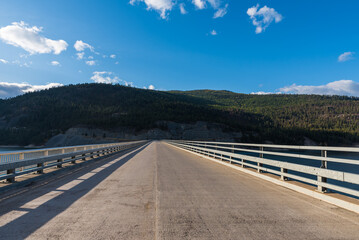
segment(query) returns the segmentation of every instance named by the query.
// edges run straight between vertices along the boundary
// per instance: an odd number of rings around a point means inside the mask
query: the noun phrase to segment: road
[[[359,215],[245,174],[178,149],[163,142],[154,142],[144,147],[104,159],[40,183],[5,194],[0,195],[0,239],[134,239],[138,240],[147,239],[359,239]]]

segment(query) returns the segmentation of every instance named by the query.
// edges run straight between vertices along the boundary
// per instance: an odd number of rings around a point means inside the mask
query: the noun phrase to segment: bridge
[[[342,148],[266,145],[230,143],[183,141],[140,141],[133,142],[46,149],[0,154],[0,206],[0,239],[210,239],[358,239],[359,233],[359,186],[358,160],[337,153],[359,153],[359,148]]]

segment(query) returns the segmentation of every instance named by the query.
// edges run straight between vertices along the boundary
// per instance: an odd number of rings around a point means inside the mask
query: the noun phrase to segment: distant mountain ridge
[[[359,141],[359,98],[338,96],[298,95],[257,95],[243,94],[226,91],[205,90],[185,91],[157,91],[133,88],[117,85],[95,84],[81,84],[65,86],[28,94],[5,100],[0,100],[0,145],[26,145],[30,144],[41,145],[56,135],[64,133],[71,128],[78,127],[116,132],[120,129],[126,129],[130,132],[141,132],[153,129],[161,129],[166,137],[178,138],[183,135],[166,134],[170,131],[160,122],[172,122],[180,124],[195,124],[199,122],[206,122],[208,126],[215,124],[221,127],[223,132],[240,132],[241,138],[235,140],[246,142],[270,142],[284,144],[303,144],[306,139],[310,139],[322,145],[350,145]],[[204,134],[203,140],[213,140],[213,134]],[[152,136],[150,133],[142,136]]]

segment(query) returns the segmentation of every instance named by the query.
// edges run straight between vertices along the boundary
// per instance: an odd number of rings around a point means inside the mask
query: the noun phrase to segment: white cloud
[[[146,4],[147,8],[147,10],[154,10],[160,13],[161,18],[163,19],[167,19],[169,13],[173,8],[173,7],[178,5],[178,6],[180,10],[181,14],[186,14],[188,13],[185,7],[185,0],[131,0],[128,2],[132,5],[134,5],[138,2],[142,2]],[[225,4],[224,7],[221,7],[222,3],[222,0],[191,0],[192,4],[196,7],[194,8],[201,10],[207,8],[207,6],[209,6],[216,10],[216,11],[213,18],[217,18],[222,17],[227,13],[228,4]]]
[[[199,9],[204,9],[206,8],[208,4],[207,4],[208,2],[210,6],[214,9],[219,9],[222,1],[220,0],[192,0],[192,2],[198,10]],[[227,3],[226,5],[228,5]]]
[[[23,61],[15,60],[11,62],[13,63],[11,64],[19,65],[17,66],[24,67],[30,67],[31,64],[32,66],[33,62],[31,61],[25,62]]]
[[[352,52],[345,52],[339,56],[338,59],[339,62],[344,62],[350,60],[351,60],[355,57],[352,56],[356,53]]]
[[[76,53],[77,57],[78,60],[82,60],[84,57],[85,53],[83,52],[78,52],[80,53]]]
[[[160,13],[160,15],[162,19],[166,19],[168,14],[168,11],[171,11],[173,7],[175,4],[173,0],[130,0],[130,4],[133,5],[137,2],[144,2],[147,6],[147,10],[152,10],[152,9]]]
[[[213,18],[217,19],[215,18],[220,18],[225,16],[227,14],[228,4],[226,4],[223,8],[219,8],[215,13],[213,17]]]
[[[44,37],[40,35],[42,28],[35,26],[31,27],[27,24],[22,21],[20,22],[14,22],[10,25],[0,28],[0,39],[4,42],[13,46],[22,48],[23,49],[31,54],[37,54],[50,53],[59,54],[67,49],[68,44],[63,40],[53,40]]]
[[[86,49],[88,49],[93,52],[94,51],[94,47],[90,45],[89,44],[84,42],[81,40],[77,40],[74,45],[74,48],[77,50],[75,51],[82,52]]]
[[[53,61],[52,60],[51,65],[56,66],[60,66],[61,64],[57,61]]]
[[[115,59],[117,57],[115,56],[117,55],[113,54],[109,56],[111,57],[109,58]]]
[[[221,4],[221,0],[207,0],[207,2],[209,2],[211,6],[215,9],[219,8],[220,4]]]
[[[151,90],[155,90],[155,89],[154,85],[150,85],[147,87],[143,87],[143,89]]]
[[[26,92],[24,93],[37,91],[49,89],[51,88],[63,86],[63,84],[59,83],[49,83],[45,85],[29,85],[31,86],[27,89],[23,91]]]
[[[186,9],[185,10],[185,5],[186,4],[182,3],[180,4],[179,5],[179,6],[181,14],[183,14],[183,15],[188,13]]]
[[[96,65],[96,62],[92,60],[90,61],[86,61],[86,63],[87,65],[92,66]]]
[[[214,36],[218,34],[215,30],[213,30],[209,33],[213,36]]]
[[[4,59],[0,59],[0,63],[6,64],[9,63],[8,61]]]
[[[258,34],[262,32],[274,21],[276,23],[280,22],[283,18],[281,14],[280,14],[273,8],[269,8],[265,6],[259,9],[259,4],[256,4],[258,5],[252,7],[247,10],[248,15],[252,21],[253,25],[256,26],[256,33]]]
[[[204,9],[206,6],[206,1],[204,0],[192,0],[192,3],[199,9]]]
[[[94,57],[93,56],[89,56],[88,59],[94,59]]]
[[[253,92],[250,94],[255,95],[266,95],[275,94],[279,94],[281,93],[277,93],[269,92],[260,91],[258,92]]]
[[[130,87],[135,87],[133,83],[132,82],[128,82],[124,80],[122,80],[120,81],[124,84],[123,85]]]
[[[97,72],[93,72],[93,76],[90,78],[96,83],[102,83],[109,84],[118,83],[120,80],[117,76],[111,77],[113,74],[112,72],[107,72],[105,71],[99,72],[95,71]]]
[[[104,71],[100,72],[96,71],[97,72],[93,72],[93,76],[91,77],[91,81],[92,80],[96,83],[112,84],[119,83],[125,86],[135,87],[134,86],[132,82],[128,82],[119,78],[116,76],[111,72]]]
[[[340,95],[355,96],[359,96],[359,83],[351,80],[341,80],[337,81],[331,82],[325,85],[314,86],[310,85],[299,85],[293,84],[293,85],[281,88],[279,90],[284,93],[307,94],[331,95]]]
[[[49,83],[45,85],[33,85],[26,83],[18,83],[0,82],[0,98],[8,98],[13,97],[24,94],[25,93],[43,90],[55,87],[59,87],[64,85],[63,84],[57,83]]]

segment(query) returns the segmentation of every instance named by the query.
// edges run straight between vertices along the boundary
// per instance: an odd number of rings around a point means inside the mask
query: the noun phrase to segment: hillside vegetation
[[[128,127],[138,130],[155,128],[158,121],[171,121],[179,123],[193,123],[197,121],[203,121],[221,124],[225,131],[241,131],[243,135],[241,141],[248,142],[258,142],[271,141],[275,143],[294,144],[302,144],[305,136],[324,145],[348,145],[359,141],[359,99],[350,97],[305,95],[253,95],[241,94],[225,91],[200,90],[196,91],[156,91],[139,89],[117,85],[93,84],[81,84],[62,87],[31,93],[5,100],[0,100],[0,145],[24,145],[33,144],[40,145],[47,141],[50,137],[63,132],[72,127],[83,126],[109,130],[121,127]]]
[[[264,138],[271,139],[276,142],[275,136],[281,143],[298,143],[304,135],[316,141],[325,145],[348,144],[358,141],[359,131],[359,98],[354,97],[338,96],[302,95],[279,94],[263,95],[256,95],[240,94],[227,91],[199,90],[200,91],[174,92],[185,95],[207,100],[212,102],[210,106],[214,108],[233,113],[240,112],[251,113],[258,117],[257,122],[260,124],[257,129],[261,131],[261,135],[259,141]]]

